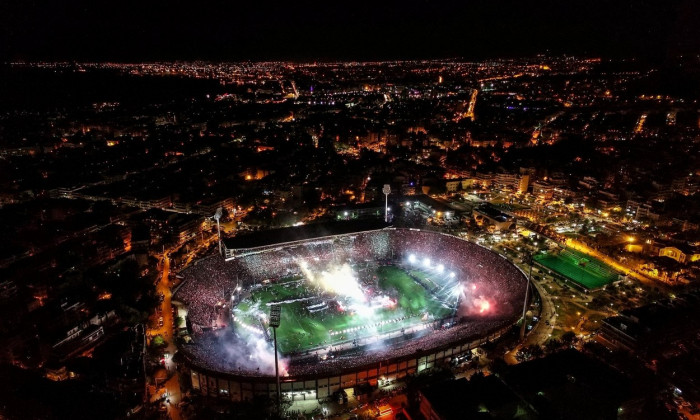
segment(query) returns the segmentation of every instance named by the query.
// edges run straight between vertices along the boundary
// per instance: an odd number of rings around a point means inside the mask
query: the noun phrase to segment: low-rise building
[[[660,248],[658,255],[670,258],[677,261],[681,263],[687,263],[696,261],[700,260],[700,250],[694,247],[687,245],[671,245]]]

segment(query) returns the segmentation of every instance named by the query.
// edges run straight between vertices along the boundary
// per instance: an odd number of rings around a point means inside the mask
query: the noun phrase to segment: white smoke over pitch
[[[317,284],[325,290],[340,296],[346,297],[355,301],[366,301],[365,296],[354,273],[352,268],[346,263],[339,266],[333,266],[317,273],[311,270],[307,262],[303,260],[299,266],[305,277],[310,280],[312,284]]]
[[[249,332],[247,333],[238,335],[236,343],[230,343],[226,341],[222,341],[222,345],[225,350],[228,357],[227,362],[243,367],[247,370],[256,370],[263,374],[267,374],[274,375],[275,371],[274,356],[274,350],[272,346],[264,337],[258,327],[249,327],[245,329]],[[278,351],[278,357],[279,371],[281,376],[285,376],[287,373],[286,367],[289,362]],[[249,311],[262,319],[268,318],[266,312],[260,309],[260,304],[256,303]],[[243,324],[239,318],[238,323]]]
[[[220,344],[224,351],[226,362],[232,368],[240,368],[247,371],[257,371],[263,374],[274,375],[275,371],[274,362],[274,352],[271,346],[263,337],[259,337],[251,334],[238,335],[237,340],[225,339],[220,340]],[[288,361],[278,354],[279,360],[278,359],[280,375],[283,376],[287,374],[286,366]]]
[[[358,329],[363,329],[366,333],[388,332],[380,330],[377,325],[387,323],[377,314],[383,309],[396,309],[394,318],[400,318],[406,315],[403,310],[397,308],[397,300],[383,294],[372,296],[366,293],[353,268],[348,264],[329,264],[324,267],[313,266],[307,261],[300,259],[297,263],[300,271],[311,286],[315,286],[336,297],[340,305],[357,316],[346,330],[334,333],[340,335],[351,334]],[[274,352],[271,344],[265,340],[264,336],[257,334],[243,334],[239,336],[244,345],[225,345],[229,359],[235,364],[258,370],[263,374],[274,374]],[[453,295],[448,303],[455,306],[457,296],[461,295],[460,315],[471,315],[491,313],[494,309],[492,302],[477,291],[476,283],[462,285],[454,279],[454,274],[444,274],[444,267],[437,265],[433,274],[442,280],[446,289],[454,288]],[[259,303],[249,310],[266,323],[267,310],[259,308]],[[288,362],[279,353],[280,375],[285,375]],[[426,311],[422,316],[423,321],[427,320],[428,314]],[[372,345],[382,347],[383,343],[379,341]]]

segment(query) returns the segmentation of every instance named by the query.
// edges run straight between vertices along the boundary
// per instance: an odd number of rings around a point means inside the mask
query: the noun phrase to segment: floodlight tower
[[[464,290],[462,285],[459,281],[458,284],[455,288],[457,294],[457,298],[453,309],[452,318],[450,323],[450,327],[453,327],[455,323],[456,316],[459,309],[462,297]]]
[[[281,418],[281,398],[280,383],[278,367],[277,343],[276,332],[277,326],[278,328],[280,324],[281,314],[281,306],[278,304],[274,304],[270,306],[270,313],[269,324],[273,329],[274,350],[276,383],[277,385],[276,389],[277,393],[277,404],[278,414]]]
[[[385,195],[385,222],[388,222],[388,196],[391,192],[391,189],[389,184],[385,184],[383,187],[382,191]]]
[[[220,219],[222,215],[222,209],[220,206],[216,211],[213,217],[216,221],[217,225],[218,239],[219,251],[221,255],[222,253],[221,237],[220,230]]]
[[[520,331],[520,340],[522,341],[524,337],[526,320],[525,319],[528,300],[528,296],[530,287],[532,270],[533,262],[533,257],[530,252],[527,256],[527,260],[529,264],[529,272],[527,280],[526,292],[523,306],[522,323]]]

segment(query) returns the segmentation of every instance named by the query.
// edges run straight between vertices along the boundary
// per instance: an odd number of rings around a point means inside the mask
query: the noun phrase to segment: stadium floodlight
[[[526,319],[526,312],[527,308],[529,291],[531,283],[532,271],[533,261],[533,257],[532,253],[527,253],[526,260],[529,264],[529,273],[527,279],[524,302],[523,305],[522,322],[520,332],[520,339],[521,343],[524,339]]]
[[[416,259],[415,255],[411,254],[410,254],[408,258],[410,263],[416,263]]]
[[[388,196],[391,192],[391,189],[389,184],[385,184],[383,187],[382,191],[385,195],[385,223],[388,222],[388,210],[389,212],[388,203]]]
[[[281,313],[281,306],[279,305],[271,305],[270,308],[269,325],[274,328],[276,328],[280,326]]]
[[[451,272],[450,275],[451,278],[453,278],[457,275],[453,272]]]
[[[220,219],[222,216],[222,212],[223,210],[220,206],[216,211],[213,217],[216,220],[217,226],[218,239],[219,251],[221,255],[222,253],[221,237],[220,230]]]
[[[423,261],[424,266],[426,267],[430,267],[431,262],[429,258],[425,258]]]
[[[269,324],[273,329],[274,349],[275,369],[275,373],[277,385],[277,405],[278,413],[280,413],[281,407],[281,398],[280,383],[278,367],[277,345],[276,330],[278,326],[279,328],[281,317],[281,306],[278,304],[274,304],[270,306],[270,313]]]
[[[458,283],[452,290],[453,294],[456,298],[455,304],[453,308],[452,318],[450,323],[451,327],[455,325],[455,321],[458,309],[459,309],[464,289],[461,283]]]
[[[442,273],[443,272],[445,267],[444,266],[443,264],[439,264],[437,267],[437,271],[440,273]]]

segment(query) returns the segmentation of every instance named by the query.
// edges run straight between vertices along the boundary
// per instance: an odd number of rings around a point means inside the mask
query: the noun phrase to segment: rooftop
[[[319,223],[294,227],[276,229],[256,232],[223,239],[224,244],[227,249],[246,249],[262,247],[280,243],[284,243],[356,232],[368,231],[381,229],[390,225],[380,220],[354,220],[347,221]]]

